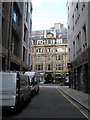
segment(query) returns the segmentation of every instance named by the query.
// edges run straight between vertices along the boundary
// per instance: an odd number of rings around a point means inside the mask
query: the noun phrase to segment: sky
[[[67,10],[66,6],[67,0],[32,0],[33,9],[32,16],[32,28],[33,32],[35,30],[39,30],[50,29],[48,28],[54,27],[54,23],[60,23],[64,24],[65,28],[67,25]]]

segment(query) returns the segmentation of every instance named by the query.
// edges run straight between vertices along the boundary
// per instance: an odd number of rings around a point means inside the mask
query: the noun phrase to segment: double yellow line
[[[82,109],[78,106],[71,100],[58,88],[56,88],[68,101],[81,112],[88,120],[90,120],[90,116]]]

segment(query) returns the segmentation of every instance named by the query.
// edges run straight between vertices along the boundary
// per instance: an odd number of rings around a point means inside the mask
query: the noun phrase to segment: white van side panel
[[[0,95],[0,101],[2,101],[2,106],[15,106],[16,98],[16,73],[1,73],[0,74],[2,74],[2,89],[0,89],[0,93],[3,93],[1,94]]]

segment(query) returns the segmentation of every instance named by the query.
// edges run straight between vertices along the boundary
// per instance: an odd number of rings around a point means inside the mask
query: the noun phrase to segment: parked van
[[[0,88],[0,100],[2,104],[0,104],[0,106],[3,106],[1,107],[6,109],[7,108],[13,109],[18,108],[20,110],[22,108],[23,104],[24,103],[28,100],[32,99],[31,98],[31,90],[29,77],[23,74],[21,74],[13,72],[11,73],[12,72],[8,73],[10,72],[0,72],[0,82],[2,82],[2,88]]]
[[[40,76],[39,78],[39,73],[27,71],[26,73],[25,71],[25,75],[28,75],[30,80],[31,88],[31,94],[33,95],[37,93],[39,93],[39,88],[40,90],[39,86],[39,82]]]

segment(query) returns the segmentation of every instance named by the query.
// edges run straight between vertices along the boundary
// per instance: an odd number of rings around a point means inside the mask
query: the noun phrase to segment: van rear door
[[[0,76],[2,76],[2,89],[0,89],[0,101],[2,101],[2,106],[6,106],[7,107],[11,106],[15,106],[16,98],[16,73],[6,73],[2,72],[1,74],[0,72]]]

